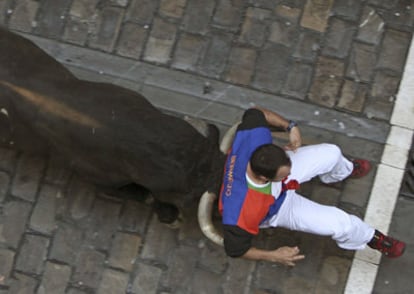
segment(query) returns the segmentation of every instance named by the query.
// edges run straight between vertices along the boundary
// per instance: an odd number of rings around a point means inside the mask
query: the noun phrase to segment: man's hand
[[[298,127],[296,126],[292,128],[289,133],[289,139],[290,143],[289,144],[285,146],[285,150],[290,150],[295,152],[297,148],[299,148],[302,144],[302,140],[300,131]]]
[[[269,251],[269,261],[276,262],[286,265],[291,266],[295,266],[295,262],[301,260],[305,258],[305,256],[299,254],[300,251],[298,247],[292,247],[284,246],[272,251]]]
[[[298,247],[291,247],[285,246],[274,250],[265,250],[259,249],[252,247],[242,256],[245,258],[255,260],[264,260],[272,262],[275,262],[290,266],[295,266],[295,262],[304,259],[306,256],[299,254],[300,251]]]
[[[279,127],[285,129],[288,127],[289,123],[290,122],[280,115],[274,112],[267,109],[256,106],[255,107],[255,108],[263,112],[265,118],[269,125],[276,127]],[[295,150],[302,145],[301,132],[300,134],[299,128],[296,126],[290,130],[289,135],[289,139],[290,143],[289,144],[285,146],[285,150],[297,151]]]

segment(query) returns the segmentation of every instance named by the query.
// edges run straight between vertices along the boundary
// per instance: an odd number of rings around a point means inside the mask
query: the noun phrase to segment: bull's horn
[[[198,219],[200,227],[205,236],[213,242],[223,247],[223,238],[221,234],[217,230],[214,226],[212,222],[212,214],[214,201],[216,200],[217,196],[216,194],[206,191],[202,196],[199,202],[198,211]],[[230,148],[234,138],[235,133],[239,123],[236,123],[225,133],[220,144],[220,149],[225,155]]]
[[[231,146],[233,141],[236,130],[239,124],[238,122],[231,127],[227,131],[223,137],[221,142],[220,145],[220,149],[222,153],[227,154],[227,153]]]
[[[213,204],[217,197],[216,194],[206,191],[202,196],[199,203],[198,210],[198,221],[201,229],[205,236],[212,241],[218,245],[223,246],[223,238],[221,234],[217,231],[212,222],[212,216]]]

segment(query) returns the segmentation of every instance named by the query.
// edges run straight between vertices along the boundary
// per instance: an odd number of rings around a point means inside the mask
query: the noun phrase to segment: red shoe
[[[397,240],[387,236],[376,230],[373,238],[367,245],[372,248],[378,250],[386,256],[390,258],[396,258],[402,255],[404,252],[406,245],[404,242]]]
[[[354,159],[350,161],[352,162],[354,167],[352,172],[350,176],[349,177],[354,179],[363,177],[367,175],[370,171],[371,169],[371,165],[369,161],[364,159]]]

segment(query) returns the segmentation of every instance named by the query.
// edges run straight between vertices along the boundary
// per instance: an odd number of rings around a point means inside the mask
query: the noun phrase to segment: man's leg
[[[405,247],[405,243],[384,235],[367,224],[359,218],[333,206],[322,205],[312,201],[300,195],[293,191],[289,191],[287,196],[281,208],[276,216],[269,222],[270,226],[278,226],[293,230],[305,232],[325,236],[330,236],[337,244],[340,248],[351,250],[359,250],[364,249],[367,244],[372,248],[378,250],[389,257],[398,257],[403,254]]]
[[[319,176],[322,182],[327,183],[337,182],[343,180],[351,174],[353,170],[353,164],[343,156],[339,147],[335,145],[323,143],[325,144],[310,145],[298,148],[297,152],[287,151],[287,152],[292,162],[291,174],[288,179],[294,179],[301,183],[311,180],[314,176]]]
[[[355,250],[359,250],[365,248],[366,244],[374,237],[375,229],[370,226],[357,217],[349,214],[338,208],[333,206],[322,205],[312,201],[300,195],[293,191],[288,191],[288,194],[277,216],[271,225],[283,227],[288,229],[310,233],[325,236],[329,236],[337,242],[338,246],[344,249]]]

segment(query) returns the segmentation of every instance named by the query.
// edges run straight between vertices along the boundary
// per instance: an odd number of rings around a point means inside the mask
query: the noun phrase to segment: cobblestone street
[[[347,156],[365,158],[373,162],[373,170],[364,178],[329,186],[314,180],[301,186],[301,194],[326,205],[333,205],[364,218],[379,165],[383,162],[383,152],[393,126],[392,115],[405,68],[414,30],[414,0],[408,0],[277,0],[0,0],[0,25],[31,40],[68,68],[80,79],[113,83],[141,93],[159,109],[180,117],[187,116],[205,120],[218,126],[222,134],[239,120],[244,110],[255,103],[298,121],[306,143],[327,142],[338,144]],[[208,241],[198,226],[195,203],[193,216],[178,230],[170,229],[159,222],[151,207],[142,200],[143,196],[117,198],[98,189],[74,173],[62,158],[23,153],[4,143],[0,149],[0,293],[134,294],[203,293],[234,294],[344,293],[355,252],[342,250],[329,238],[278,229],[263,230],[254,241],[261,247],[299,246],[307,258],[292,268],[270,263],[228,258],[222,248]],[[381,268],[373,293],[411,293],[409,273],[414,264],[412,217],[413,197],[399,196],[397,213],[390,230],[410,246],[405,255],[391,266],[388,259]],[[413,124],[406,131],[412,135]]]

